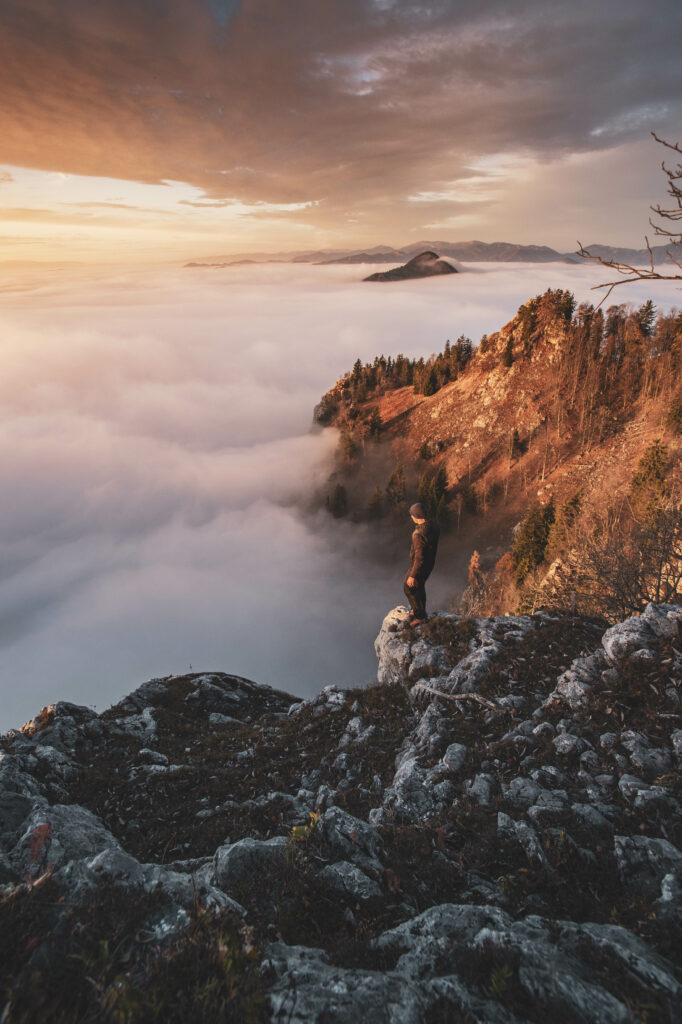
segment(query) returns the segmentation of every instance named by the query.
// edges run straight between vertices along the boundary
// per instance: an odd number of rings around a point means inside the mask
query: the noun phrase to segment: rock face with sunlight
[[[679,951],[682,934],[682,811],[679,764],[682,753],[682,608],[650,604],[642,615],[610,627],[586,617],[547,614],[475,620],[439,613],[421,628],[407,629],[403,607],[388,613],[377,639],[377,685],[344,691],[329,687],[307,701],[223,672],[152,679],[102,715],[63,701],[45,709],[21,729],[0,737],[0,960],[3,964],[0,1019],[8,1021],[93,1019],[285,1021],[488,1021],[677,1021],[682,998]]]

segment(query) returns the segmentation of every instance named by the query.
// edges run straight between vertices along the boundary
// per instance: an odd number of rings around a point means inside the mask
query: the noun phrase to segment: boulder
[[[56,870],[69,861],[92,857],[107,849],[120,850],[120,844],[104,826],[99,818],[80,805],[58,805],[51,806],[39,806],[34,808],[22,825],[23,833],[9,855],[10,862],[21,878],[28,874],[34,876],[48,869]]]
[[[267,870],[272,863],[282,860],[288,839],[282,835],[268,840],[260,840],[248,837],[235,843],[222,845],[215,852],[213,860],[215,880],[218,887],[226,891],[252,874]]]
[[[609,661],[617,666],[628,660],[636,652],[643,650],[653,650],[657,645],[657,635],[647,619],[640,616],[635,616],[615,625],[607,630],[602,637],[602,645]]]
[[[445,767],[449,772],[456,773],[461,770],[467,760],[468,752],[466,745],[458,743],[452,743],[447,748],[443,756],[442,760]]]
[[[348,861],[359,867],[374,879],[379,878],[383,874],[380,859],[383,854],[383,843],[379,834],[371,825],[349,814],[340,808],[333,806],[326,810],[317,823],[316,832],[320,837],[323,851],[338,861]]]
[[[381,887],[364,873],[358,866],[346,861],[339,861],[333,864],[328,865],[318,873],[318,878],[333,890],[348,898],[362,902],[367,902],[382,895]]]
[[[648,603],[641,617],[658,637],[665,640],[676,640],[682,633],[682,606],[678,605],[655,604]]]
[[[434,811],[434,797],[431,789],[427,784],[427,771],[419,765],[416,755],[405,757],[396,772],[390,787],[385,792],[383,802],[384,808],[391,811],[400,820],[416,824],[425,820]]]
[[[650,896],[658,893],[664,877],[670,873],[677,874],[682,873],[682,854],[670,841],[660,838],[653,838],[646,836],[624,836],[616,835],[614,839],[614,850],[621,877],[628,886]]]

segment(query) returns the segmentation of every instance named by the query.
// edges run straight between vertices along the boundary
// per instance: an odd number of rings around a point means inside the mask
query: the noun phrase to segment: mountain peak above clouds
[[[403,265],[384,272],[378,272],[367,277],[363,280],[374,282],[385,282],[454,274],[458,271],[447,260],[443,259],[435,251],[424,251],[415,256]]]

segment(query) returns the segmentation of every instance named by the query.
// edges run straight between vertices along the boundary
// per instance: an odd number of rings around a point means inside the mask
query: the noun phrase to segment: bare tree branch
[[[578,241],[578,254],[585,259],[594,260],[621,275],[620,279],[610,281],[594,286],[593,289],[607,289],[599,305],[603,304],[615,288],[623,284],[644,280],[682,280],[682,274],[670,273],[663,273],[655,269],[655,259],[648,237],[644,236],[649,259],[649,267],[636,267],[614,259],[608,259],[591,253]],[[661,167],[668,180],[668,193],[677,205],[667,209],[658,204],[651,206],[651,211],[660,218],[674,222],[682,219],[682,187],[676,183],[682,180],[682,163],[678,163],[675,169],[671,169],[663,162]],[[666,250],[668,258],[673,265],[682,270],[682,233],[671,229],[649,218],[649,222],[657,236],[669,239],[672,245],[680,249],[679,254],[674,254],[670,249]],[[656,142],[677,153],[682,154],[682,147],[677,143],[671,143],[658,137],[655,132],[651,133]]]
[[[655,140],[666,147],[671,149],[681,154],[682,154],[682,147],[678,144],[669,142],[658,137],[655,132],[652,131],[651,134]]]
[[[463,701],[468,700],[473,701],[489,709],[496,711],[504,710],[495,704],[476,694],[471,693],[461,694],[450,694],[444,693],[423,683],[417,683],[416,687],[444,699],[454,701]]]

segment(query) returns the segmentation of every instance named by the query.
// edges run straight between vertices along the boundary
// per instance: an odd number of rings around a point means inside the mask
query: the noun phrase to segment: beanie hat
[[[411,506],[409,510],[410,514],[413,518],[422,519],[426,519],[427,517],[426,512],[421,502],[417,502]]]

